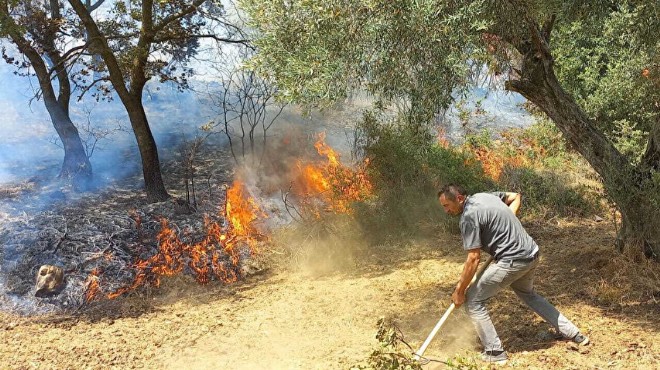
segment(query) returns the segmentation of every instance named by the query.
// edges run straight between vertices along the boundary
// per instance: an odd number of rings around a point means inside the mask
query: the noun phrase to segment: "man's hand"
[[[452,300],[455,305],[456,308],[460,307],[465,301],[465,293],[463,290],[462,292],[457,289],[453,292],[452,296]]]

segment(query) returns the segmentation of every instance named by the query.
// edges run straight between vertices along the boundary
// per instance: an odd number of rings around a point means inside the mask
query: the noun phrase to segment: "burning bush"
[[[136,271],[134,282],[106,295],[107,298],[112,299],[146,284],[158,287],[162,276],[171,276],[182,272],[187,269],[193,273],[199,284],[207,284],[212,278],[228,283],[236,281],[240,275],[239,264],[243,258],[250,256],[255,252],[257,241],[264,238],[254,225],[258,217],[267,217],[248,193],[243,183],[237,179],[227,191],[225,205],[217,220],[205,219],[204,224],[205,234],[202,239],[194,243],[183,242],[178,233],[165,218],[161,218],[161,229],[157,237],[158,251],[149,258],[136,261],[133,266]],[[88,278],[86,297],[87,302],[99,297],[102,291],[99,282],[100,270],[94,269]]]
[[[524,129],[509,129],[499,133],[500,139],[493,141],[491,132],[485,131],[477,135],[468,136],[464,144],[457,149],[463,152],[475,163],[481,165],[486,175],[497,183],[498,188],[523,193],[525,200],[525,206],[522,215],[532,215],[543,218],[557,216],[587,216],[600,211],[599,194],[584,184],[588,174],[580,173],[580,159],[568,150],[560,132],[549,123],[543,121]]]
[[[159,286],[162,277],[188,272],[192,274],[200,284],[205,284],[213,279],[227,283],[235,282],[240,276],[240,264],[243,259],[255,254],[258,241],[266,238],[256,226],[259,221],[268,217],[259,204],[263,199],[257,200],[251,196],[244,181],[238,179],[226,190],[225,205],[216,219],[206,217],[204,221],[204,236],[196,240],[187,233],[182,234],[165,218],[160,219],[160,231],[156,237],[157,243],[157,252],[147,258],[139,259],[132,264],[135,274],[134,282],[108,293],[103,293],[103,269],[94,269],[87,280],[86,302],[102,296],[112,299],[144,285]],[[304,220],[318,220],[326,214],[351,214],[353,202],[364,201],[370,197],[372,186],[366,175],[367,162],[354,168],[343,165],[337,152],[325,143],[325,136],[322,132],[314,145],[317,155],[312,158],[299,158],[288,163],[290,167],[278,175],[282,184],[290,184],[290,191],[295,203],[289,203]],[[138,228],[143,222],[137,214],[131,214],[132,218]]]
[[[321,133],[314,145],[319,155],[324,157],[324,161],[297,160],[298,175],[294,180],[293,190],[306,212],[319,219],[322,211],[337,213],[352,213],[352,204],[368,199],[372,194],[372,186],[366,174],[366,169],[368,165],[368,160],[355,168],[348,167],[341,164],[339,154],[325,143],[325,133]]]

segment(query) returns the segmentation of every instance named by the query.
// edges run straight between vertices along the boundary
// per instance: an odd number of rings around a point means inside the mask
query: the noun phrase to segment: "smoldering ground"
[[[97,264],[100,253],[114,245],[124,251],[127,262],[136,251],[129,246],[139,239],[129,213],[131,209],[140,211],[145,202],[141,189],[143,185],[140,168],[140,157],[124,109],[118,101],[100,102],[87,98],[72,104],[72,119],[77,124],[93,168],[94,182],[90,192],[78,193],[67,183],[57,178],[63,154],[45,109],[36,101],[27,108],[29,85],[27,79],[20,79],[0,94],[2,106],[6,108],[0,126],[0,244],[0,308],[26,313],[48,312],[53,309],[68,309],[78,307],[84,294],[86,276]],[[160,153],[165,181],[176,197],[182,185],[179,175],[180,145],[200,134],[199,127],[215,115],[208,103],[191,92],[182,93],[161,86],[145,98],[146,109]],[[62,294],[44,299],[36,299],[30,294],[37,270],[42,263],[63,266],[67,271],[66,288]],[[225,169],[214,169],[214,186],[225,178]],[[180,207],[171,202],[158,212],[170,213]],[[227,143],[219,136],[212,144],[221,148]]]

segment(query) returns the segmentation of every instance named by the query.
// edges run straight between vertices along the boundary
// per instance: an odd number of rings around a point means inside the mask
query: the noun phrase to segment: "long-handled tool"
[[[422,345],[414,355],[414,360],[419,360],[423,355],[426,349],[430,344],[433,339],[455,308],[455,304],[453,302],[444,314],[433,329],[425,341]],[[492,261],[492,257],[489,257],[487,261],[483,265],[475,274],[471,281],[468,285],[468,289],[473,284],[481,277],[488,266]]]

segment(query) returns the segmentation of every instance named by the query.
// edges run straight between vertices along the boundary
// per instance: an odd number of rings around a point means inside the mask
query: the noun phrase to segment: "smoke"
[[[18,182],[36,182],[43,184],[53,180],[59,170],[65,153],[42,101],[35,99],[31,101],[35,82],[29,78],[13,75],[11,67],[2,63],[0,67],[0,78],[3,82],[3,88],[0,92],[0,108],[3,112],[0,122],[0,186]],[[101,190],[122,179],[140,174],[141,163],[138,149],[124,107],[116,96],[112,101],[97,101],[89,95],[80,100],[72,99],[70,112],[72,120],[77,127],[90,158],[94,174],[95,187]],[[215,115],[207,101],[203,101],[192,91],[180,92],[173,86],[152,82],[147,86],[143,101],[154,137],[159,147],[159,155],[164,162],[172,156],[173,149],[183,141],[199,134],[199,128]],[[46,200],[38,208],[44,209],[50,205]],[[141,180],[136,185],[141,185]]]
[[[56,307],[73,307],[78,303],[67,301],[73,297],[82,297],[83,287],[77,282],[85,277],[75,276],[62,295],[46,299],[37,299],[30,294],[37,268],[42,264],[75,266],[79,261],[70,261],[71,258],[84,258],[73,252],[64,259],[61,245],[72,243],[67,239],[73,232],[59,222],[50,222],[62,209],[57,206],[66,204],[68,211],[80,204],[81,196],[69,191],[69,186],[57,180],[64,154],[43,102],[32,100],[34,80],[14,75],[7,65],[0,63],[0,79],[4,82],[0,93],[0,109],[4,112],[0,119],[0,246],[0,306],[19,312],[30,313],[46,312]],[[98,102],[90,96],[80,101],[71,99],[71,117],[91,155],[95,186],[99,193],[118,188],[140,192],[142,184],[140,155],[124,107],[118,99]],[[176,148],[185,140],[189,140],[199,134],[199,127],[215,115],[207,101],[201,100],[191,91],[180,93],[173,86],[150,83],[144,98],[145,110],[158,146],[161,163],[166,165],[177,153]],[[90,227],[91,236],[107,225],[102,223]],[[92,253],[95,244],[91,242],[88,250],[84,248],[82,253]],[[65,236],[51,238],[47,234],[56,231]],[[116,213],[124,215],[129,209],[117,209]],[[96,200],[96,194],[83,194],[82,201],[87,195]],[[80,214],[90,212],[83,204]],[[86,225],[74,225],[84,230]],[[163,173],[166,182],[169,174]]]
[[[293,109],[285,111],[277,127],[269,132],[265,147],[259,144],[253,152],[243,158],[235,177],[246,184],[258,203],[269,214],[265,222],[271,236],[272,249],[282,252],[276,263],[284,267],[296,269],[314,275],[349,270],[355,267],[357,259],[368,248],[360,226],[352,214],[340,214],[327,210],[326,198],[321,199],[318,194],[305,194],[308,185],[302,172],[305,165],[325,166],[329,158],[320,155],[315,144],[323,134],[325,143],[331,146],[338,154],[342,165],[352,167],[350,139],[354,117],[361,117],[352,107],[346,107],[342,114],[322,114],[317,112],[305,118]]]

